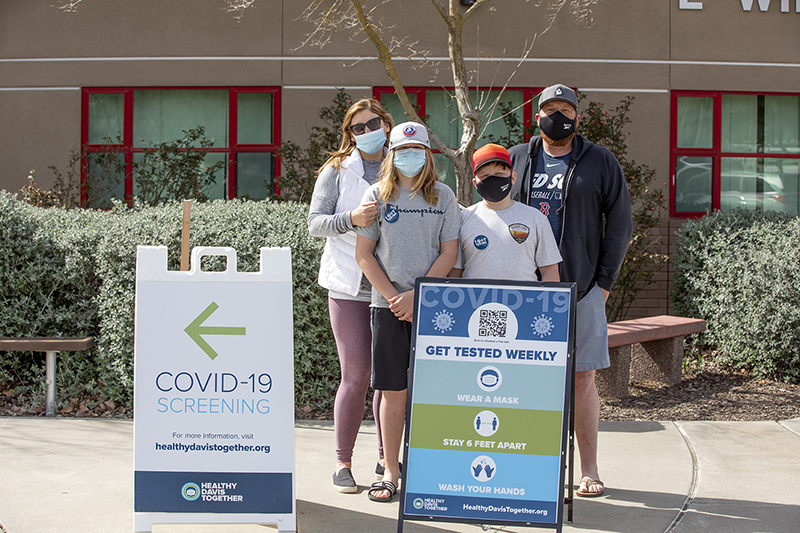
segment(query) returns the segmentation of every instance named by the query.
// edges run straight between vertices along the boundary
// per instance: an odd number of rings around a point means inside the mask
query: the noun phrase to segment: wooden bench
[[[623,398],[628,396],[630,380],[659,382],[670,386],[678,384],[681,380],[684,349],[683,344],[684,336],[704,331],[706,327],[705,320],[662,315],[658,316],[621,321],[608,324],[608,342],[611,366],[596,373],[598,390],[601,396]]]
[[[79,351],[86,350],[95,345],[93,337],[77,338],[41,338],[0,338],[0,351],[31,351],[46,352],[46,416],[52,415],[55,402],[56,382],[56,353],[63,351]]]

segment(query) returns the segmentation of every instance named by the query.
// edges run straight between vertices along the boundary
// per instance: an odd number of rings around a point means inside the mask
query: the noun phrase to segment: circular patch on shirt
[[[476,249],[483,250],[487,248],[489,243],[488,237],[484,235],[479,235],[475,237],[473,242]]]
[[[383,218],[385,222],[390,223],[395,223],[399,218],[399,212],[396,206],[392,204],[387,204],[384,213]]]
[[[509,225],[509,229],[510,233],[513,238],[517,243],[522,244],[526,241],[528,237],[530,232],[530,228],[524,224],[518,223],[513,224]]]
[[[403,128],[403,134],[408,137],[409,137],[413,136],[416,132],[416,128],[412,125],[408,125]]]

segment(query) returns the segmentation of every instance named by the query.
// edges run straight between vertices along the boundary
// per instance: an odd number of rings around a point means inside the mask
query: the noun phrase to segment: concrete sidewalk
[[[673,533],[717,532],[734,533],[796,533],[800,519],[800,484],[795,482],[800,466],[800,418],[783,422],[601,422],[599,458],[607,495],[593,499],[575,499],[574,524],[565,524],[564,532]],[[0,522],[9,533],[130,533],[132,529],[132,422],[116,420],[20,418],[0,418]],[[365,491],[371,481],[377,456],[374,424],[364,424],[355,450],[354,475],[361,486],[358,494],[339,494],[331,488],[334,443],[332,422],[297,422],[296,427],[297,530],[303,533],[365,533],[397,531],[398,503],[382,504],[369,501]],[[201,526],[158,525],[152,530],[156,533],[267,533],[275,528],[255,525]],[[481,532],[477,525],[406,522],[403,530],[409,533]],[[511,533],[532,529],[506,527],[501,530]]]

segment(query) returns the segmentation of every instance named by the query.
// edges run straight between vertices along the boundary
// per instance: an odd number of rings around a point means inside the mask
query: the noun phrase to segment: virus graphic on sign
[[[543,337],[551,335],[553,327],[552,319],[543,314],[538,317],[534,319],[534,321],[531,325],[535,334],[539,335],[542,339]]]
[[[442,333],[452,330],[452,328],[455,322],[453,314],[445,310],[437,312],[433,320],[434,328],[438,330]]]

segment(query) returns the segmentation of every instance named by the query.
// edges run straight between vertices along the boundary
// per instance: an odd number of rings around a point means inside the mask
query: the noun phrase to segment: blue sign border
[[[574,378],[574,352],[576,299],[576,285],[572,283],[538,282],[526,282],[503,280],[486,280],[442,278],[417,278],[415,286],[414,319],[410,357],[409,380],[403,460],[406,466],[402,473],[398,526],[397,533],[402,533],[404,520],[431,521],[493,525],[553,528],[560,533],[562,529],[564,505],[559,502],[529,502],[548,509],[550,517],[554,511],[557,519],[545,522],[528,519],[480,519],[481,512],[470,512],[455,516],[447,511],[435,510],[422,514],[406,513],[406,498],[416,494],[406,494],[409,474],[413,478],[414,472],[409,463],[410,437],[413,422],[411,414],[414,403],[414,382],[416,367],[417,334],[431,334],[431,317],[425,315],[421,306],[427,306],[421,299],[424,287],[433,285],[437,286],[473,288],[479,284],[483,289],[489,286],[506,292],[527,289],[569,289],[568,318],[564,323],[550,322],[552,327],[541,331],[552,329],[556,341],[566,342],[567,354],[561,427],[561,447],[559,461],[558,490],[562,492],[565,481],[572,385]],[[434,326],[439,333],[460,337],[467,333],[464,317],[448,313],[449,317],[433,317]],[[492,299],[483,298],[474,290],[470,303],[474,312],[484,302]],[[445,498],[453,503],[475,499],[456,496],[449,496]],[[498,505],[515,502],[508,500],[498,500]],[[512,518],[523,514],[518,511],[509,513]],[[530,340],[531,335],[526,331],[520,335]],[[526,321],[530,312],[523,310]],[[519,504],[528,503],[522,499]],[[569,503],[569,497],[563,501]],[[491,360],[485,360],[489,365]]]

